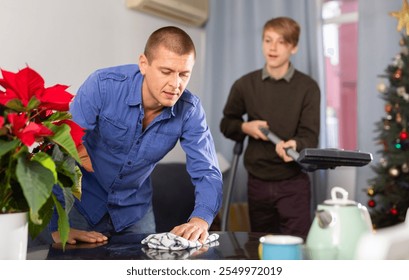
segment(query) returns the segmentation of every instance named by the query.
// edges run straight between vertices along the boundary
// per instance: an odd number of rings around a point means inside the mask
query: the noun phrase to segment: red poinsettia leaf
[[[36,138],[39,138],[45,136],[49,136],[53,135],[53,132],[49,129],[43,125],[32,122],[30,122],[23,130],[18,136],[23,143],[28,146],[30,146],[34,143]]]
[[[82,142],[82,137],[84,136],[85,132],[83,128],[78,125],[78,124],[71,120],[64,120],[56,123],[56,125],[67,124],[70,128],[70,133],[73,140],[77,148]]]
[[[41,94],[44,89],[44,81],[42,77],[36,72],[27,66],[27,67],[21,70],[16,73],[8,72],[10,71],[1,70],[3,78],[0,82],[0,85],[6,89],[6,95],[14,95],[14,99],[16,96],[20,99],[24,106],[26,106],[32,96]],[[9,100],[13,98],[9,98]]]
[[[36,97],[41,101],[41,103],[40,107],[44,109],[56,110],[61,111],[68,111],[69,109],[69,104],[73,98],[75,96],[65,90],[69,87],[65,85],[62,85],[58,84],[51,87],[46,88],[41,94],[41,95]]]
[[[2,128],[4,124],[5,120],[4,122],[4,117],[0,116],[0,128]]]
[[[0,92],[0,104],[6,105],[10,100],[17,99],[19,98],[15,93],[14,91],[10,89],[6,89],[4,92]]]
[[[25,127],[28,118],[26,114],[23,114],[11,113],[7,115],[8,121],[11,123],[13,132],[15,134],[17,134],[21,128]]]
[[[3,78],[1,79],[0,80],[0,86],[1,86],[6,89],[9,88],[10,88],[10,84],[8,83],[7,79],[4,78],[5,77],[9,77],[9,79],[13,79],[14,81],[14,76],[15,74],[11,72],[1,69],[1,71]]]

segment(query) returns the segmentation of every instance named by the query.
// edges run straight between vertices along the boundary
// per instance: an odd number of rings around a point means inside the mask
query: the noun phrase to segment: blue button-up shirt
[[[211,224],[221,205],[222,197],[222,176],[218,166],[213,140],[205,119],[205,113],[198,98],[186,89],[173,107],[166,107],[143,131],[142,124],[144,113],[142,98],[142,87],[143,77],[137,65],[124,65],[99,70],[93,73],[80,88],[70,108],[74,121],[87,130],[83,141],[93,164],[94,172],[83,171],[81,201],[74,202],[79,211],[86,216],[91,224],[97,224],[105,214],[109,213],[115,230],[120,231],[141,219],[151,205],[152,190],[149,176],[157,163],[174,147],[178,140],[186,154],[187,169],[195,186],[196,202],[191,217],[199,217]]]

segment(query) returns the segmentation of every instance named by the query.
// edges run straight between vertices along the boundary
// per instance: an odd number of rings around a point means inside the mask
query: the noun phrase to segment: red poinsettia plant
[[[81,191],[80,184],[82,175],[77,163],[81,162],[76,148],[81,144],[84,130],[71,120],[69,105],[74,96],[66,91],[68,86],[58,84],[50,87],[46,87],[43,78],[35,71],[27,66],[16,73],[1,70],[2,78],[0,78],[0,214],[5,213],[27,211],[29,215],[29,230],[31,237],[37,236],[49,222],[56,208],[58,215],[58,227],[63,245],[67,242],[69,232],[68,213],[72,207],[75,196],[80,197]],[[63,206],[57,199],[52,188],[61,188],[65,201]]]

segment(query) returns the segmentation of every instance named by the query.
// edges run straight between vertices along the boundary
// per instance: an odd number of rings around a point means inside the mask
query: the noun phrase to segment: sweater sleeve
[[[235,141],[240,142],[244,140],[246,136],[246,134],[242,132],[241,126],[244,121],[243,116],[246,112],[245,101],[242,94],[242,89],[241,91],[239,80],[232,85],[226,104],[223,111],[223,115],[222,119],[220,123],[220,129],[222,133],[225,137]]]

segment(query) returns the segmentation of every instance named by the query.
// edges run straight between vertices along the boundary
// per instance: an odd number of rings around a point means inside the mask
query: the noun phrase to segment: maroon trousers
[[[310,202],[311,196],[310,181],[307,174],[303,173],[287,180],[279,181],[263,181],[249,174],[248,179],[248,194],[249,212],[251,231],[256,232],[299,236],[305,240],[311,225],[311,210]]]

